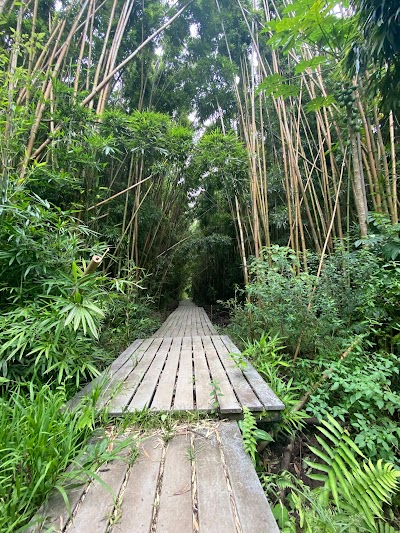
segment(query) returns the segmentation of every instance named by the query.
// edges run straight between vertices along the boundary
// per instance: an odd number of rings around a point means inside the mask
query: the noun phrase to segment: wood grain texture
[[[235,532],[235,521],[230,502],[230,494],[228,489],[218,443],[216,437],[212,436],[208,439],[196,436],[195,441],[195,453],[199,526],[200,533],[230,533]]]
[[[279,533],[279,529],[273,516],[260,482],[249,457],[244,451],[241,434],[236,422],[227,422],[220,425],[219,431],[228,474],[240,522],[242,533]]]
[[[263,405],[254,392],[251,386],[243,374],[242,370],[236,366],[231,357],[229,357],[229,352],[219,336],[213,336],[212,340],[216,350],[238,398],[240,403],[252,411],[262,411]]]
[[[146,407],[149,407],[155,391],[171,345],[172,339],[164,337],[160,345],[157,349],[155,356],[136,391],[128,407],[128,411],[141,410]]]
[[[202,337],[203,345],[212,379],[212,384],[221,413],[242,413],[242,408],[237,399],[233,388],[229,380],[224,368],[219,359],[216,351],[210,337]]]
[[[161,461],[163,449],[163,443],[156,437],[150,437],[139,445],[139,456],[129,471],[129,475],[125,489],[122,497],[121,512],[121,518],[112,529],[113,533],[129,532],[142,533],[149,533],[151,525],[157,486],[160,470]]]
[[[127,463],[121,460],[116,460],[102,467],[98,473],[104,483],[108,485],[109,491],[97,480],[91,484],[78,512],[71,523],[68,528],[68,533],[81,533],[85,532],[96,533],[106,533],[110,518],[117,498],[126,474],[128,467]]]
[[[111,462],[99,469],[98,475],[108,486],[111,492],[96,480],[87,488],[83,486],[71,494],[71,505],[74,515],[72,524],[63,503],[54,492],[47,506],[47,519],[41,530],[38,525],[31,528],[30,533],[52,530],[79,533],[149,533],[154,530],[158,533],[191,533],[197,518],[199,533],[275,533],[279,531],[249,456],[244,452],[241,434],[236,423],[227,421],[213,423],[209,421],[194,428],[187,427],[186,433],[178,433],[167,443],[157,435],[148,436],[138,445],[139,455],[134,464],[130,466],[121,460]]]
[[[267,384],[260,375],[248,361],[246,367],[243,371],[243,374],[249,383],[266,410],[278,411],[283,410],[285,406]],[[240,354],[240,351],[234,344],[228,336],[221,336],[222,341],[230,352]]]
[[[158,412],[161,411],[169,411],[171,408],[175,384],[180,356],[181,346],[181,338],[173,338],[167,360],[151,405],[151,409]]]
[[[142,356],[142,357],[138,363],[133,369],[122,383],[121,389],[117,393],[111,401],[109,407],[111,415],[122,413],[127,407],[137,388],[140,384],[144,376],[154,359],[162,340],[161,338],[157,339],[150,339],[150,344]]]
[[[192,343],[190,338],[182,338],[182,345],[180,354],[179,369],[176,384],[176,388],[174,401],[172,410],[176,411],[188,411],[194,409],[194,404],[193,389],[194,385],[192,351]]]
[[[213,390],[211,382],[212,379],[209,370],[202,342],[200,337],[193,337],[193,344],[194,374],[195,393],[196,399],[196,411],[205,412],[212,410],[212,392]]]
[[[157,520],[157,533],[176,533],[180,532],[189,533],[193,531],[192,525],[193,521],[191,483],[191,463],[188,454],[188,449],[190,445],[190,441],[186,435],[177,435],[168,444],[164,469],[161,494]]]

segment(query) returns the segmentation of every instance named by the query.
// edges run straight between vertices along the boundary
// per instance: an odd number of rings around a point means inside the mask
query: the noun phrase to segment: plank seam
[[[182,339],[181,339],[179,347],[179,354],[178,363],[177,365],[175,377],[173,389],[173,393],[171,401],[171,405],[170,412],[174,410],[173,409],[175,402],[177,384],[181,360],[182,348]]]
[[[163,443],[163,448],[158,475],[157,481],[157,485],[155,497],[153,505],[153,513],[151,522],[150,533],[156,533],[158,517],[159,507],[163,481],[165,464],[168,444]]]
[[[237,401],[242,408],[243,411],[243,405],[237,393],[229,375],[222,359],[214,343],[212,336],[210,336],[210,339],[213,346],[216,354],[225,372],[227,378],[235,396]]]
[[[192,507],[193,533],[199,533],[199,520],[198,505],[198,501],[196,475],[196,464],[195,457],[191,459],[192,477]],[[195,453],[195,448],[194,435],[192,432],[191,437],[191,446],[194,453]]]
[[[191,339],[191,353],[192,373],[192,384],[193,404],[193,409],[197,411],[197,400],[196,393],[195,372],[194,353],[193,338],[192,336]]]
[[[149,400],[148,406],[147,406],[150,410],[152,402],[155,396],[162,376],[169,356],[171,351],[172,343],[172,339],[169,345],[167,353],[162,367],[152,394]],[[165,336],[164,339],[165,341]]]
[[[161,344],[161,342],[154,354],[146,370],[141,377],[140,381],[136,384],[134,391],[127,402],[125,407],[122,411],[127,411],[129,406],[132,401],[132,400],[138,389],[142,383],[146,375],[150,368],[153,363],[158,351],[159,347]],[[132,372],[136,369],[137,365],[136,363],[136,365],[125,379],[124,382],[128,379]],[[152,346],[152,342],[148,348],[148,349]],[[143,354],[141,359],[144,359],[143,358],[145,354]]]
[[[235,500],[233,492],[232,485],[230,481],[229,474],[224,454],[222,442],[220,436],[218,429],[216,432],[216,438],[218,445],[220,455],[221,459],[221,463],[224,471],[225,479],[226,484],[229,495],[229,499],[232,512],[234,518],[236,533],[243,533]]]
[[[205,353],[204,359],[205,359],[209,375],[210,381],[212,388],[213,395],[214,396],[210,397],[210,407],[209,411],[212,412],[215,410],[214,407],[215,397],[214,399],[215,394],[215,390],[214,390],[212,374],[205,348],[203,341],[203,337],[200,337],[200,341],[203,347],[204,355]],[[217,397],[219,410],[220,412],[220,406],[218,396]]]
[[[107,527],[106,531],[110,532],[112,527],[115,526],[122,517],[122,511],[121,507],[124,495],[126,488],[130,475],[132,469],[132,465],[129,465],[124,477],[124,479],[119,490],[118,494],[115,499],[114,504],[109,517],[107,517]],[[116,515],[114,518],[114,514]]]

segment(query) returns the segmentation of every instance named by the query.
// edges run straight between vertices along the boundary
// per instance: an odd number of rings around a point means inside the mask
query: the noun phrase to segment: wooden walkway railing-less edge
[[[32,533],[47,530],[89,533],[198,533],[274,533],[279,531],[251,461],[243,449],[241,434],[236,422],[212,420],[190,427],[178,427],[177,433],[168,443],[158,435],[147,436],[139,445],[139,456],[133,465],[123,461],[114,461],[98,471],[98,476],[109,486],[110,492],[97,480],[69,490],[72,520],[60,493],[54,492],[38,513],[38,524],[31,528]],[[182,302],[155,334],[149,339],[135,341],[113,362],[108,371],[88,385],[68,404],[72,407],[98,383],[102,390],[97,408],[107,405],[110,415],[117,416],[145,408],[158,412],[200,411],[207,412],[218,410],[223,418],[240,417],[244,407],[267,416],[276,416],[285,407],[250,363],[243,370],[237,367],[228,353],[238,351],[228,336],[218,336],[204,311],[190,302]]]

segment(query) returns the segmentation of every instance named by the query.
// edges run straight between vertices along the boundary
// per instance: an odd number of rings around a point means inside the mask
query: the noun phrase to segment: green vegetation
[[[65,388],[59,387],[53,391],[47,384],[40,387],[30,384],[28,394],[19,387],[14,389],[7,399],[0,399],[0,433],[2,440],[2,446],[0,452],[1,465],[0,478],[0,530],[12,533],[28,522],[53,487],[60,491],[66,498],[65,485],[86,482],[94,476],[97,469],[101,464],[117,456],[121,449],[132,444],[129,439],[114,446],[112,453],[107,451],[108,441],[103,434],[101,439],[93,439],[89,446],[84,446],[92,435],[98,421],[94,414],[93,404],[95,396],[72,412],[63,409],[66,399]]]
[[[398,219],[400,14],[397,0],[320,0],[262,1],[197,0],[174,4],[157,0],[136,3],[129,0],[20,2],[9,0],[0,3],[0,353],[1,421],[0,514],[4,531],[24,527],[53,486],[62,486],[64,468],[82,455],[91,432],[103,424],[87,403],[71,414],[61,406],[134,339],[150,335],[184,291],[200,304],[230,308],[229,332],[244,349],[242,357],[233,356],[240,367],[248,357],[286,404],[281,421],[260,429],[249,412],[242,423],[245,445],[264,480],[268,451],[279,447],[293,454],[296,443],[311,439],[308,461],[325,464],[319,487],[304,477],[314,469],[302,462],[303,480],[294,480],[288,462],[264,482],[279,508],[282,531],[389,531],[399,529],[397,484],[399,442],[400,228]],[[172,421],[143,414],[120,424],[171,425]],[[334,439],[347,448],[349,463],[331,462]],[[372,487],[368,501],[359,495],[367,484]],[[212,401],[221,393],[217,382],[213,382]],[[89,267],[93,255],[101,258],[97,268]],[[325,441],[314,426],[319,420]]]

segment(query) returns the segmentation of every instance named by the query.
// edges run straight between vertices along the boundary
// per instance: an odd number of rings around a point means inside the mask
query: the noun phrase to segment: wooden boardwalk
[[[132,464],[127,460],[116,460],[99,469],[96,480],[72,487],[68,494],[71,513],[67,510],[63,497],[58,491],[53,491],[47,503],[40,509],[30,532],[54,531],[72,533],[275,533],[279,531],[250,458],[244,451],[241,434],[236,422],[229,420],[218,421],[214,418],[195,426],[179,426],[173,437],[163,438],[161,432],[142,438],[139,444],[139,458]],[[88,385],[68,403],[71,408],[96,385],[100,386],[101,392],[97,408],[107,406],[109,414],[117,416],[145,408],[158,412],[218,412],[221,418],[240,418],[245,407],[264,416],[276,415],[285,407],[253,367],[249,363],[242,369],[237,367],[228,353],[239,351],[227,336],[218,335],[204,311],[189,302],[183,302],[151,338],[135,341],[114,361],[108,370]]]
[[[172,314],[153,337],[143,340],[137,340],[115,360],[107,372],[89,385],[74,399],[75,403],[83,395],[88,393],[95,383],[101,383],[102,392],[96,407],[100,408],[107,406],[110,415],[115,416],[148,408],[155,412],[183,411],[218,412],[224,417],[239,418],[245,407],[254,412],[268,411],[270,419],[284,409],[284,405],[277,397],[250,363],[243,368],[239,368],[228,354],[239,351],[228,337],[217,335],[205,312],[192,304],[183,303]],[[204,331],[208,331],[208,335],[197,335]],[[177,336],[183,332],[187,336]]]
[[[204,336],[216,335],[217,333],[207,315],[203,309],[198,307],[190,301],[183,300],[180,304],[178,308],[171,314],[157,332],[152,337],[181,337]]]
[[[159,435],[149,436],[139,444],[139,456],[132,466],[128,461],[116,460],[97,471],[100,479],[108,485],[109,491],[97,480],[72,489],[69,493],[72,520],[60,493],[55,492],[40,512],[40,521],[30,532],[55,531],[73,533],[275,533],[279,531],[251,461],[243,449],[241,435],[236,423],[232,421],[201,427],[181,429],[167,444]]]

